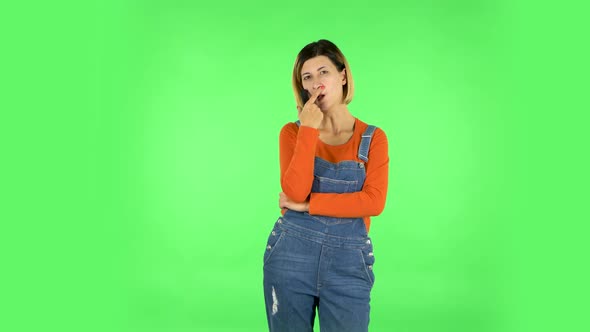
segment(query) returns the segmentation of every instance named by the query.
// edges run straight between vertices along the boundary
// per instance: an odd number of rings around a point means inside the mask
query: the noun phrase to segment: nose
[[[320,82],[314,82],[313,89],[316,90],[322,87],[324,85]]]

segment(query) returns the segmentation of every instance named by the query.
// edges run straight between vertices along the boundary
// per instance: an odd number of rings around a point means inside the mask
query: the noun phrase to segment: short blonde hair
[[[303,106],[302,94],[303,88],[301,76],[301,70],[304,63],[308,60],[317,56],[324,56],[328,57],[338,70],[340,72],[344,69],[346,69],[346,83],[343,87],[343,102],[348,105],[352,100],[354,93],[354,83],[349,64],[346,58],[337,46],[328,40],[322,39],[316,42],[313,42],[305,46],[298,54],[293,68],[292,85],[295,96],[296,104],[299,106]]]

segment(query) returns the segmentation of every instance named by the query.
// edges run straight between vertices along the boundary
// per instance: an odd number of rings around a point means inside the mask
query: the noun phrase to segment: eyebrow
[[[322,66],[317,69],[318,71],[326,67],[327,66]],[[301,74],[302,76],[306,74],[309,74],[309,72],[305,72]]]

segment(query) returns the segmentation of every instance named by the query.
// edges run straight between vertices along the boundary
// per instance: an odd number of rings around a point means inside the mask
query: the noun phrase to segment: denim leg
[[[320,288],[320,298],[318,310],[321,332],[368,332],[370,306],[370,294],[373,284],[374,277],[365,258],[372,249],[368,246],[366,250],[346,248],[333,248],[325,247],[321,258],[325,264],[321,267]]]
[[[268,326],[270,332],[312,332],[314,322],[317,299],[314,295],[299,294],[286,284],[274,283],[267,279],[264,283],[264,288],[266,311]]]
[[[317,304],[317,282],[318,260],[321,250],[321,245],[315,242],[289,235],[286,230],[272,248],[267,248],[270,252],[265,255],[264,270],[264,288],[266,311],[270,332],[312,332],[315,316],[315,311]],[[270,243],[273,243],[271,238]]]

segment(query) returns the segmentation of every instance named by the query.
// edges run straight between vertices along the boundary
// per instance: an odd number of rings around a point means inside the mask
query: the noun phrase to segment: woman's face
[[[317,56],[306,61],[301,68],[301,79],[303,87],[310,95],[322,86],[325,86],[324,90],[316,102],[320,108],[324,110],[329,109],[335,105],[341,104],[343,100],[343,87],[346,83],[346,73],[344,68],[340,73],[329,58],[325,56]]]

